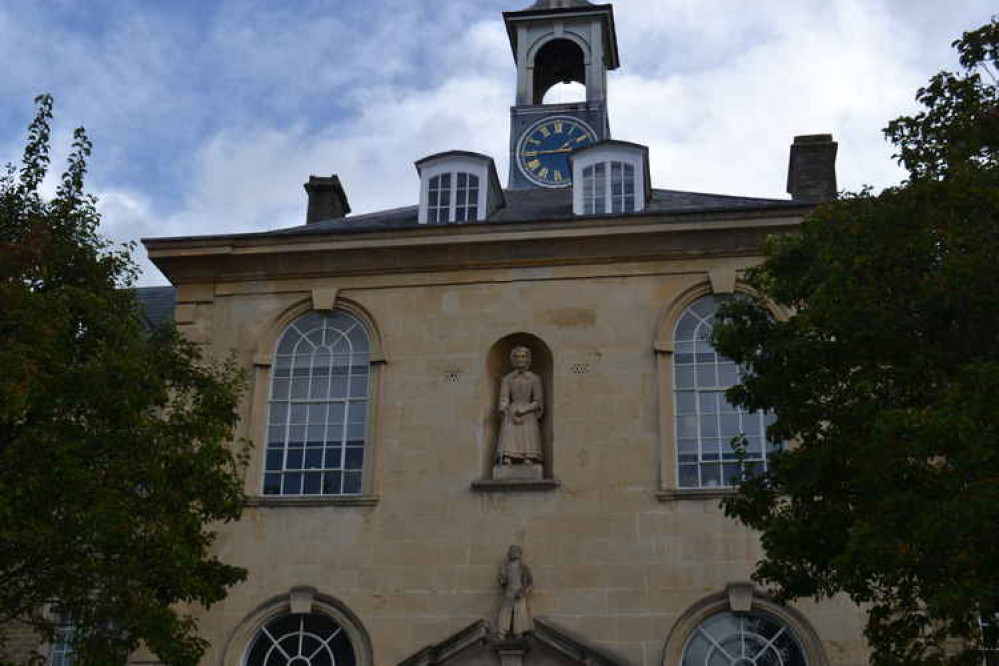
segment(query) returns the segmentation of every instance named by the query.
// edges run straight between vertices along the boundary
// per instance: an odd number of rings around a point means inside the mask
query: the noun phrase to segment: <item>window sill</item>
[[[662,490],[657,492],[656,496],[659,501],[666,502],[680,500],[705,499],[721,499],[735,495],[737,491],[735,488],[691,488],[689,489],[678,489]]]
[[[471,489],[475,492],[507,492],[530,491],[548,491],[555,490],[561,486],[561,482],[555,479],[482,479],[471,482]]]
[[[246,503],[246,507],[263,508],[296,507],[345,506],[375,506],[379,500],[379,495],[343,495],[341,496],[258,496],[249,498]]]

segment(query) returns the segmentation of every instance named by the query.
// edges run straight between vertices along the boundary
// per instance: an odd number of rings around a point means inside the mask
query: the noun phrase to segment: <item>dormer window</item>
[[[465,172],[446,172],[430,178],[428,187],[427,224],[474,221],[478,219],[479,199],[479,179],[477,175]]]
[[[635,212],[635,167],[631,163],[616,161],[599,162],[582,169],[582,176],[584,214],[625,213]]]
[[[421,224],[445,224],[474,222],[486,219],[491,212],[504,204],[503,196],[492,159],[480,154],[458,151],[452,151],[420,160],[415,164],[421,177],[421,190],[419,220]]]
[[[573,179],[573,213],[579,215],[624,214],[638,212],[644,209],[650,194],[647,154],[647,148],[631,143],[608,140],[576,151],[572,157]]]
[[[431,224],[440,223],[448,223],[451,219],[451,173],[444,173],[430,179],[428,193],[427,222]]]

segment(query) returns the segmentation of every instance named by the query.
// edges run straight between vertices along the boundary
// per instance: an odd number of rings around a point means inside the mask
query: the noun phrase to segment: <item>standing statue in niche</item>
[[[530,569],[522,560],[523,552],[521,546],[511,545],[508,550],[507,561],[499,568],[498,581],[503,590],[503,594],[497,618],[497,631],[500,639],[512,639],[533,631],[533,621],[527,602],[527,598],[532,589],[533,581]]]
[[[502,417],[497,450],[497,464],[503,466],[527,464],[540,465],[544,460],[540,424],[544,406],[541,377],[530,371],[532,359],[530,348],[518,345],[511,350],[510,357],[514,370],[503,377],[500,388],[498,409]]]

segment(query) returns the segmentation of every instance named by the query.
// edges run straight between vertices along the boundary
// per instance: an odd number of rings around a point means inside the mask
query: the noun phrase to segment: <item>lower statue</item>
[[[501,639],[511,639],[533,631],[533,621],[528,604],[528,596],[532,588],[533,580],[529,567],[523,563],[521,546],[511,545],[508,550],[507,561],[499,567],[498,580],[504,591],[497,618],[497,631]]]
[[[540,423],[544,407],[542,383],[538,375],[530,371],[531,361],[531,352],[527,347],[517,346],[511,351],[510,358],[514,370],[502,378],[498,407],[502,418],[497,451],[497,461],[498,465],[523,464],[542,464],[543,458]]]

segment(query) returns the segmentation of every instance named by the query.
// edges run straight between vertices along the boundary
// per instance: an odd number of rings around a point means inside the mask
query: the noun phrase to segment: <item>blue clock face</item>
[[[558,188],[570,186],[572,182],[569,156],[573,151],[592,144],[596,141],[596,136],[590,127],[578,119],[566,116],[552,116],[538,122],[525,132],[518,143],[517,162],[522,173],[532,182],[545,187]]]

